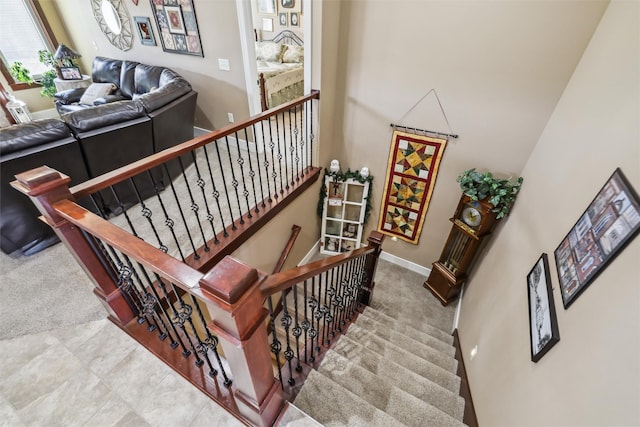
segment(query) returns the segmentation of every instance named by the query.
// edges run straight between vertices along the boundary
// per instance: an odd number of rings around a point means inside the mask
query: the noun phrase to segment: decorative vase
[[[28,108],[24,102],[15,98],[13,95],[9,94],[8,93],[9,101],[6,106],[12,116],[17,123],[27,123],[32,121],[32,119]]]

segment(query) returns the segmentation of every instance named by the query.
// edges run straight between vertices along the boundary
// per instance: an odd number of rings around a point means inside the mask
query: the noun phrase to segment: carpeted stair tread
[[[404,425],[391,416],[385,413],[317,371],[311,370],[304,385],[294,401],[295,405],[318,422],[327,427],[341,427],[345,426],[352,427],[400,427]]]
[[[404,340],[408,340],[420,343],[445,354],[451,357],[455,357],[455,347],[427,334],[414,332],[413,335],[409,335],[412,331],[407,331],[398,324],[391,326],[387,323],[380,322],[364,315],[359,315],[356,323],[365,329],[378,332],[377,333],[389,341],[396,342],[390,335],[400,335],[398,343]]]
[[[332,350],[348,359],[353,363],[383,378],[383,381],[387,382],[430,404],[457,419],[462,421],[464,410],[465,400],[457,394],[393,361],[363,347],[344,335],[338,341]]]
[[[382,340],[396,346],[404,351],[419,357],[453,373],[457,373],[457,366],[458,362],[455,358],[441,352],[433,349],[407,337],[403,337],[397,334],[390,334],[388,339],[374,331],[360,327],[357,322],[349,326],[347,333],[351,338],[359,341],[364,340]]]
[[[420,334],[425,334],[438,339],[450,345],[453,345],[453,337],[451,334],[444,331],[427,323],[417,322],[412,322],[412,324],[408,324],[397,319],[381,311],[369,306],[361,314],[379,322],[384,323],[393,328],[400,331],[406,335],[414,337],[414,333]]]
[[[321,373],[362,398],[369,403],[400,421],[408,426],[419,427],[426,425],[451,426],[457,426],[462,425],[459,421],[428,403],[391,384],[384,379],[361,367],[336,352],[329,349],[317,371]]]
[[[283,413],[283,415],[277,422],[274,426],[281,427],[322,427],[322,424],[319,423],[314,419],[292,403],[290,402],[286,402],[286,408]]]
[[[458,393],[460,388],[460,377],[446,370],[383,340],[368,340],[363,342],[354,340],[348,335],[343,335],[337,343],[335,349],[344,355],[346,353],[351,355],[360,353],[365,354],[370,358],[369,353],[373,353],[382,359],[389,360],[402,365],[406,369],[425,378],[446,389],[454,393]]]
[[[400,296],[395,293],[376,288],[372,299],[369,306],[397,320],[420,329],[425,325],[429,325],[450,334],[451,323],[448,316],[443,317],[439,310],[431,310],[434,312],[429,312],[425,304],[420,301],[424,298],[436,298],[429,294],[425,296],[413,295],[408,296],[400,294]],[[425,288],[420,288],[426,292]]]

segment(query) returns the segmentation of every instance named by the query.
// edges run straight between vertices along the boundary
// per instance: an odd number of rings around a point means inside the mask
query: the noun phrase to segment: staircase
[[[459,395],[461,379],[456,373],[458,367],[452,335],[444,330],[444,323],[452,318],[452,312],[447,312],[447,316],[431,319],[431,310],[449,309],[435,306],[431,296],[422,288],[420,279],[404,280],[387,271],[404,270],[388,264],[378,278],[371,306],[364,309],[346,331],[327,351],[315,370],[311,370],[301,389],[276,425],[283,426],[462,426],[466,401]]]

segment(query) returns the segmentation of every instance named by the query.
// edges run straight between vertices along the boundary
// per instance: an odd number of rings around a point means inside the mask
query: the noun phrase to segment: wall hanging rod
[[[456,140],[459,136],[458,134],[454,134],[444,133],[433,131],[420,129],[406,126],[402,125],[398,125],[391,123],[390,126],[394,128],[400,128],[408,130],[433,134],[447,137],[456,138]]]

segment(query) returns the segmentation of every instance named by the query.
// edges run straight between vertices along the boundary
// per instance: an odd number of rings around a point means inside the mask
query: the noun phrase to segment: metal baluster
[[[299,181],[299,161],[300,159],[298,151],[299,137],[299,130],[296,124],[296,119],[298,114],[297,112],[298,106],[294,107],[293,119],[291,119],[291,110],[289,110],[290,126],[292,121],[293,125],[293,135],[291,139],[292,145],[292,156],[294,155],[293,150],[295,146],[295,155],[294,159],[296,168],[295,181]],[[292,185],[294,184],[293,165],[292,166]]]
[[[286,296],[282,291],[281,296],[283,307],[281,320],[281,324],[285,330],[286,344],[286,348],[284,352],[284,356],[287,361],[289,369],[289,374],[288,385],[294,385],[295,381],[293,377],[293,373],[292,360],[294,356],[294,353],[291,347],[290,342],[289,330],[292,322],[291,316],[288,311],[287,305]]]
[[[309,135],[310,153],[309,162],[310,166],[312,164],[313,148],[314,135],[313,132],[313,117],[314,119],[313,110],[313,100],[309,100],[310,110],[310,115],[309,124],[310,130]]]
[[[244,159],[242,156],[240,148],[238,133],[236,132],[233,134],[235,135],[236,145],[238,157],[237,162],[240,167],[240,175],[242,179],[243,189],[243,194],[247,208],[247,217],[252,219],[251,208],[249,202],[249,192],[247,188],[246,183],[244,169]]]
[[[291,168],[291,185],[292,187],[295,183],[294,178],[294,150],[295,144],[293,138],[294,135],[292,125],[291,110],[290,108],[287,112],[289,120],[289,135],[290,147],[289,145]]]
[[[164,224],[169,230],[172,236],[177,249],[181,260],[185,263],[185,257],[174,229],[175,225],[175,221],[170,217],[162,197],[158,191],[156,194],[157,198],[164,215]],[[176,202],[179,207],[179,203],[173,182],[174,181],[169,181],[169,184],[172,189]],[[170,175],[166,163],[163,165],[168,177]],[[186,231],[189,237],[189,240],[191,240],[191,236],[188,227]],[[164,251],[168,251],[166,247],[161,246],[160,249]]]
[[[261,135],[263,143],[263,163],[265,170],[265,179],[267,186],[268,201],[271,203],[272,201],[272,196],[270,187],[269,172],[269,162],[267,156],[267,151],[266,146],[264,124],[264,120],[260,121],[261,129]],[[263,195],[263,207],[265,207],[264,199]],[[273,150],[272,152],[272,160],[273,158]],[[261,181],[261,189],[262,187],[262,179]],[[255,128],[254,133],[255,135]]]
[[[304,299],[304,319],[301,326],[304,331],[304,347],[305,363],[308,363],[308,350],[307,345],[309,337],[309,331],[311,326],[309,321],[308,312],[308,301],[307,294],[308,296],[307,282],[306,278],[303,285]]]
[[[314,353],[315,349],[314,344],[314,338],[317,342],[318,330],[314,326],[314,322],[316,310],[318,306],[318,302],[315,295],[315,275],[311,279],[311,296],[309,299],[308,304],[311,310],[311,323],[309,331],[310,341],[311,355],[308,360],[311,364],[315,360]]]
[[[301,373],[302,367],[300,361],[300,347],[299,340],[302,333],[302,329],[299,324],[298,301],[297,295],[298,293],[297,283],[291,290],[293,293],[294,307],[295,321],[295,325],[292,331],[293,335],[296,339],[296,352],[297,362],[296,371]]]
[[[181,309],[184,311],[178,312],[171,302],[171,299],[168,293],[164,282],[160,276],[156,274],[156,278],[157,282],[162,290],[166,301],[168,305],[172,309],[174,316],[171,323],[178,340],[182,349],[182,353],[183,357],[187,357],[191,354],[190,350],[186,348],[185,344],[177,330],[176,331],[175,325],[178,324],[183,332],[185,336],[189,341],[192,348],[193,348],[193,344],[187,334],[184,325],[184,321],[186,321],[186,316],[190,315],[189,309],[185,309],[183,304],[181,304]],[[199,358],[196,353],[197,361]]]
[[[206,184],[204,180],[201,175],[197,160],[195,155],[195,151],[191,151],[193,162],[197,176],[196,184],[200,187],[203,201],[207,213],[206,217],[211,227],[215,243],[219,243],[216,230],[214,223],[214,218],[209,207],[207,200],[205,189]],[[205,252],[210,251],[207,241],[203,234]]]
[[[299,176],[300,178],[304,178],[304,171],[307,166],[306,161],[306,157],[307,157],[304,153],[306,146],[305,142],[306,136],[304,130],[305,105],[301,103],[300,108],[300,115],[299,113],[300,120],[299,127],[298,127],[300,135],[300,140],[299,144],[300,146],[301,168]]]
[[[277,154],[279,170],[280,184],[280,194],[284,193],[283,185],[282,164],[282,159],[283,159],[280,141],[280,135],[278,117],[277,115],[275,116],[276,132],[277,144],[278,152]],[[270,124],[270,133],[271,131],[271,122]],[[276,196],[277,198],[277,193]]]
[[[147,207],[144,200],[140,200],[141,215],[146,218],[155,236],[159,246],[159,249],[166,253],[168,252],[168,248],[163,242],[160,236],[158,231],[155,226],[155,224],[152,219],[153,213],[151,209]],[[150,171],[147,171],[151,180],[153,182],[156,195],[159,197],[159,191],[157,185]],[[136,191],[139,195],[137,188],[136,187]],[[134,232],[134,235],[138,236]]]
[[[247,128],[244,128],[245,137],[245,141],[247,148],[247,157],[249,161],[249,175],[251,179],[255,205],[254,209],[256,213],[259,213],[259,210],[256,191],[255,176],[256,175],[254,170],[251,158],[251,151],[249,145],[249,139],[248,135]],[[257,142],[255,143],[256,157],[258,156],[257,149]],[[259,159],[256,166],[259,173]],[[255,139],[255,127],[254,129],[254,141]]]
[[[329,308],[327,304],[328,297],[329,293],[329,271],[324,271],[325,281],[324,302],[321,307],[321,311],[323,315],[324,321],[323,332],[322,336],[324,345],[328,345],[329,343],[328,325],[329,321]]]
[[[189,182],[187,178],[186,173],[183,162],[181,157],[178,157],[178,159],[182,173],[183,178],[191,204],[190,205],[190,210],[192,211],[199,229],[206,251],[210,250],[206,242],[207,240],[201,223],[198,216],[199,206],[196,202],[190,187]],[[192,239],[191,244],[193,249],[194,257],[197,261],[200,257],[196,252],[196,248]],[[185,217],[181,208],[180,210],[181,214],[185,227],[189,228]],[[194,162],[197,170],[197,162],[194,154]],[[200,177],[199,171],[197,176]],[[176,200],[177,204],[179,202]]]
[[[328,332],[327,335],[327,346],[329,343],[329,339],[334,337],[335,324],[334,320],[336,316],[332,313],[332,309],[335,314],[335,297],[337,293],[336,278],[336,274],[338,267],[335,267],[330,270],[331,271],[330,278],[330,284],[328,293],[329,299],[328,297],[327,316],[328,316],[325,320],[327,323]]]
[[[232,175],[232,181],[231,183],[234,188],[238,209],[239,216],[239,220],[240,224],[244,224],[244,220],[240,203],[240,200],[238,192],[238,188],[239,183],[236,178],[235,173],[233,166],[233,162],[231,156],[231,150],[229,144],[228,136],[225,136],[225,141],[228,153],[229,163]],[[235,225],[231,228],[235,230]]]
[[[216,153],[218,161],[219,170],[221,175],[223,185],[222,185],[225,197],[226,197],[228,210],[231,217],[231,224],[232,230],[236,229],[233,212],[232,206],[229,197],[229,192],[227,188],[226,179],[222,163],[218,145],[218,139],[212,143],[216,149]],[[214,182],[214,196],[218,205],[218,209],[220,213],[220,216],[223,222],[224,236],[227,237],[228,233],[224,224],[224,215],[222,214],[219,202],[219,192],[216,188],[215,183],[213,176],[213,172],[211,168],[211,164],[208,159],[208,153],[205,145],[205,153],[207,157],[207,162],[209,166],[209,171],[212,182]]]
[[[289,173],[288,171],[289,161],[287,157],[287,136],[286,131],[285,114],[283,113],[279,113],[282,118],[282,130],[283,142],[284,160],[285,172],[284,177],[285,187],[287,190],[290,188],[289,181]]]
[[[213,189],[212,194],[215,200],[220,220],[222,224],[223,234],[224,238],[225,237],[229,236],[227,231],[223,213],[222,212],[219,199],[220,195],[215,182],[207,149],[207,146],[202,147],[204,153],[207,166],[209,174]],[[219,240],[216,233],[214,236],[214,244],[218,244]],[[224,175],[222,171],[222,167],[220,167],[220,170],[223,175],[223,183],[224,181]],[[229,204],[229,209],[231,212],[231,208]],[[226,194],[226,188],[225,191]]]
[[[336,269],[335,292],[333,299],[333,312],[334,310],[333,319],[333,331],[335,337],[335,331],[341,332],[342,330],[340,323],[340,319],[341,313],[340,307],[342,303],[342,297],[343,289],[342,284],[344,273],[344,264],[340,264]]]
[[[139,276],[137,271],[133,266],[131,260],[124,252],[122,255],[129,267],[132,271],[138,282],[140,287],[144,290],[145,300],[149,306],[149,309],[153,309],[153,313],[157,318],[162,326],[159,338],[163,340],[167,338],[167,335],[170,339],[172,348],[174,348],[178,345],[171,334],[167,325],[162,317],[157,312],[157,308],[158,306],[164,315],[167,321],[171,324],[170,318],[168,314],[165,310],[161,302],[161,298],[158,294],[145,269],[140,263],[137,263],[139,269],[141,270],[147,281],[148,286],[145,286]],[[151,288],[153,295],[149,293],[148,288]],[[174,327],[174,332],[178,338],[177,332]]]
[[[212,366],[208,355],[208,351],[211,350],[216,358],[221,374],[222,373],[224,380],[224,384],[227,388],[232,384],[232,380],[229,379],[223,365],[217,348],[218,344],[218,338],[211,333],[200,307],[195,297],[191,294],[189,294],[194,305],[199,315],[200,320],[208,337],[204,340],[200,341],[200,346],[197,351],[205,355],[205,359],[207,362],[210,369],[209,375],[213,377],[217,375],[218,371]]]
[[[282,365],[280,359],[280,352],[282,348],[281,342],[277,338],[277,334],[275,320],[275,316],[273,310],[272,295],[267,298],[268,305],[268,309],[270,318],[270,322],[272,338],[272,342],[270,346],[271,350],[274,354],[276,358],[276,362],[278,373],[278,377],[282,388],[284,389],[283,381],[282,376]]]

